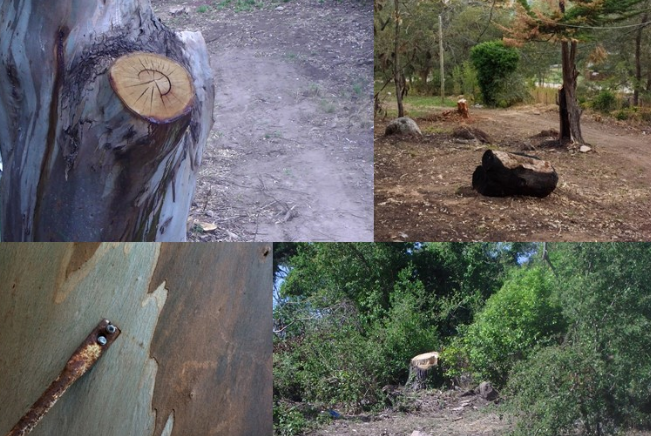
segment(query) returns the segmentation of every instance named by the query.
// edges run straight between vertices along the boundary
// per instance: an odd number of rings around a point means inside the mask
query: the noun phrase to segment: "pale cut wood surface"
[[[92,370],[74,384],[31,434],[37,436],[58,434],[112,436],[137,435],[260,435],[272,433],[271,394],[271,247],[267,244],[0,244],[0,259],[0,434],[5,434],[58,374],[71,354],[102,317],[108,318],[122,329],[122,334]]]

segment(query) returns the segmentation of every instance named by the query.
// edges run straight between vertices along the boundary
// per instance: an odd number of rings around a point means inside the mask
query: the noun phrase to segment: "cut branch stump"
[[[58,0],[55,7],[44,7],[41,0],[18,0],[0,5],[0,28],[4,29],[0,54],[0,147],[4,169],[0,184],[0,220],[3,241],[185,241],[188,216],[202,152],[213,123],[214,88],[209,58],[203,37],[197,32],[173,32],[155,17],[149,0],[115,0],[108,2],[82,2],[75,0]]]

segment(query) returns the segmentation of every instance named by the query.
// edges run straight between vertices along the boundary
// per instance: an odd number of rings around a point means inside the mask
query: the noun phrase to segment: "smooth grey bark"
[[[0,184],[0,217],[3,241],[185,241],[187,218],[203,148],[212,125],[214,90],[205,42],[199,33],[173,33],[154,16],[149,0],[55,0],[46,5],[40,0],[2,1],[0,12],[0,147],[4,169]],[[125,108],[110,86],[108,79],[108,69],[116,58],[135,51],[153,52],[169,57],[184,66],[194,79],[195,97],[190,118],[166,123],[153,123],[135,115]]]

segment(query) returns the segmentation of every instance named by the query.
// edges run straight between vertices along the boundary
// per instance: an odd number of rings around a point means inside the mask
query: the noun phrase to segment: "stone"
[[[174,16],[182,14],[188,14],[189,12],[188,8],[184,6],[174,6],[176,7],[171,7],[169,10],[170,15]]]
[[[418,126],[414,120],[408,117],[401,117],[393,120],[387,125],[385,132],[385,136],[396,134],[414,134],[422,136],[422,133]]]
[[[590,147],[585,145],[581,145],[579,149],[580,152],[585,153],[589,152],[593,149]]]

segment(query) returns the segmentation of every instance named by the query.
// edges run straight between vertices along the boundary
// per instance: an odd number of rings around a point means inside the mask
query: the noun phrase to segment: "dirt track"
[[[539,147],[540,139],[531,138],[542,131],[558,127],[556,107],[524,107],[507,110],[472,109],[469,125],[485,131],[491,138],[490,145],[455,140],[450,133],[460,123],[460,119],[438,117],[443,109],[432,109],[431,121],[424,119],[418,121],[424,135],[423,139],[401,139],[383,136],[385,121],[376,122],[375,162],[376,239],[383,241],[414,240],[433,240],[472,241],[476,240],[618,241],[651,240],[651,127],[633,128],[614,122],[599,122],[589,115],[584,115],[582,123],[584,137],[597,151],[585,154]],[[542,199],[524,197],[498,198],[484,197],[471,190],[471,176],[487,147],[513,151],[524,151],[550,161],[559,174],[559,186],[549,197]]]
[[[176,30],[200,30],[208,45],[216,87],[215,123],[205,150],[190,217],[188,239],[198,241],[369,241],[373,239],[373,165],[372,72],[373,60],[372,5],[369,1],[293,0],[285,2],[227,0],[210,2],[153,0],[156,15]],[[170,9],[175,6],[186,6],[186,12],[171,16]]]
[[[506,434],[512,425],[491,409],[491,403],[476,395],[465,397],[460,395],[460,391],[431,391],[409,394],[413,399],[410,406],[416,409],[406,413],[388,411],[376,415],[355,417],[351,416],[338,420],[328,426],[308,434],[312,436],[324,436],[328,435],[347,436],[410,436],[414,430],[421,431],[433,436],[496,436]]]

